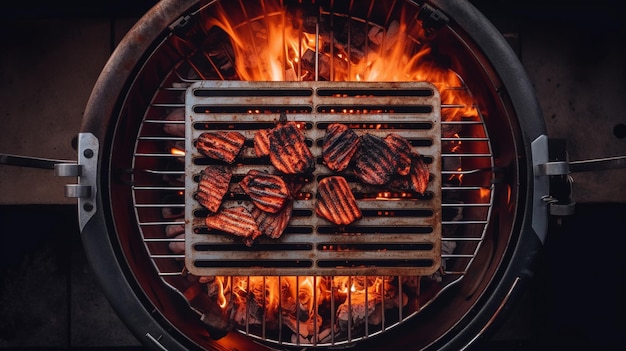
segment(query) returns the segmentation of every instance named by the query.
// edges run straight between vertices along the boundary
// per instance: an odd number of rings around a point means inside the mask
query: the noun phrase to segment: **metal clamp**
[[[81,231],[87,222],[96,213],[96,201],[97,189],[96,185],[97,177],[97,163],[99,148],[99,143],[96,137],[90,133],[79,133],[78,138],[78,163],[59,163],[54,165],[56,175],[67,177],[78,177],[78,184],[67,184],[65,187],[65,197],[78,198],[79,224]]]

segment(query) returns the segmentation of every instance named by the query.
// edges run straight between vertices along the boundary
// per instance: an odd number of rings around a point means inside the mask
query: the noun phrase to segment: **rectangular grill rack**
[[[188,271],[197,276],[244,275],[430,275],[441,266],[441,121],[439,93],[432,84],[421,82],[372,83],[368,82],[272,82],[202,81],[193,84],[186,92],[185,113],[185,263]],[[209,164],[221,164],[199,153],[193,143],[201,133],[208,131],[239,131],[248,140],[236,161],[230,166],[233,172],[230,188],[222,203],[223,207],[251,204],[236,183],[251,169],[276,173],[270,161],[255,156],[252,140],[257,129],[272,128],[282,117],[301,124],[308,145],[316,160],[316,167],[300,191],[310,196],[295,199],[292,219],[282,236],[276,240],[261,236],[249,247],[234,236],[208,229],[203,221],[208,212],[195,200],[199,173]],[[321,163],[322,143],[326,126],[331,123],[344,123],[360,134],[369,133],[382,137],[392,132],[400,134],[411,142],[413,149],[426,159],[431,176],[427,191],[423,196],[395,191],[384,187],[376,188],[362,184],[353,176],[345,174],[364,217],[344,228],[340,228],[315,214],[317,180],[335,174]]]

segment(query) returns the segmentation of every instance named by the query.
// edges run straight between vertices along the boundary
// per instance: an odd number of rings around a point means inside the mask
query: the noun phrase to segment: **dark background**
[[[603,189],[590,193],[583,191],[574,216],[553,221],[543,250],[535,268],[536,276],[527,290],[494,331],[486,348],[496,350],[584,349],[621,350],[626,346],[625,282],[626,272],[626,197],[622,173],[603,171],[595,175],[583,175]],[[89,264],[82,250],[74,204],[39,203],[34,204],[0,201],[0,333],[0,348],[95,349],[137,349],[141,347],[112,310],[90,272]],[[612,140],[612,152],[626,154],[624,112],[610,113],[587,107],[594,103],[592,94],[575,95],[578,90],[589,91],[597,87],[576,75],[577,67],[598,67],[612,61],[615,69],[609,88],[624,93],[626,85],[624,50],[607,49],[607,45],[626,47],[625,28],[620,3],[608,0],[559,2],[531,0],[521,1],[476,0],[472,2],[503,32],[520,57],[537,89],[551,136],[570,138],[568,147],[579,157],[607,156],[601,148],[598,154],[589,154],[589,147],[574,143],[581,139],[564,119],[575,120],[573,126],[583,125],[591,146]],[[10,22],[1,27],[4,35],[20,39],[20,32],[11,33],[11,25],[24,21],[56,19],[63,21],[136,20],[153,5],[154,1],[91,0],[76,4],[72,1],[35,1],[3,2],[0,6],[0,19]],[[575,55],[574,79],[545,75],[546,67],[560,69],[559,64],[549,60],[551,56],[566,57]],[[596,115],[609,115],[608,128],[595,130]],[[575,97],[563,103],[553,94],[557,88]],[[111,50],[120,36],[119,32],[111,35]],[[46,171],[41,178],[42,183],[54,174]],[[542,48],[557,50],[543,55]],[[574,46],[578,51],[562,52]]]

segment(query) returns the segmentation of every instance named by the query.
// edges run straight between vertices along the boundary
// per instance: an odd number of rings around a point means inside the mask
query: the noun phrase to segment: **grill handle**
[[[61,164],[65,164],[72,165],[76,166],[76,161],[64,160],[60,160],[44,158],[16,155],[0,153],[0,164],[4,165],[8,165],[22,167],[26,167],[42,169],[48,169],[52,170],[56,168],[56,165]]]
[[[87,223],[93,216],[96,212],[96,201],[97,189],[96,185],[99,147],[99,141],[92,133],[79,133],[78,138],[78,163],[55,163],[54,166],[56,176],[73,177],[77,177],[77,184],[65,184],[65,196],[71,198],[77,198],[79,215],[78,219],[81,232]]]
[[[575,207],[576,203],[573,199],[573,181],[571,173],[590,171],[599,171],[615,169],[626,168],[626,156],[619,156],[576,161],[569,161],[569,157],[566,148],[566,142],[562,139],[549,139],[549,162],[543,162],[535,165],[535,176],[550,176],[550,192],[542,197],[543,201],[549,204],[550,214],[556,216],[567,216],[575,214]]]

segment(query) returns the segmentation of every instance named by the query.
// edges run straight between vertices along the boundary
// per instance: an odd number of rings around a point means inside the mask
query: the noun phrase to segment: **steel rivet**
[[[91,203],[86,203],[83,205],[83,209],[88,212],[91,212],[93,209],[93,204]]]
[[[92,149],[86,149],[85,151],[84,149],[83,155],[88,158],[90,158],[94,156],[94,153]]]

